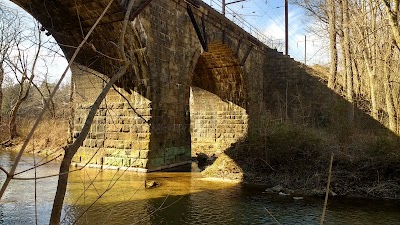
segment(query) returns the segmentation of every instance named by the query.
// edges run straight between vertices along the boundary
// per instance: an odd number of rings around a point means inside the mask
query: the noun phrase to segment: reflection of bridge
[[[149,171],[186,163],[190,160],[192,152],[204,152],[209,154],[224,150],[248,132],[248,124],[257,122],[265,108],[266,90],[273,76],[287,76],[296,62],[267,46],[202,2],[175,0],[134,0],[136,13],[143,9],[129,25],[126,37],[126,48],[130,58],[136,63],[118,83],[124,98],[116,91],[111,91],[106,98],[96,116],[89,135],[74,160],[80,162],[85,162],[97,151],[92,163],[120,166],[131,166],[140,170]],[[114,0],[113,4],[92,35],[90,39],[78,56],[76,62],[80,64],[73,67],[73,81],[75,88],[75,105],[74,134],[78,134],[82,127],[88,110],[104,84],[103,79],[112,76],[118,66],[118,51],[115,45],[118,41],[127,0]],[[51,33],[69,58],[90,28],[109,2],[108,0],[54,0],[50,1],[28,0],[13,0],[40,21],[46,30]]]

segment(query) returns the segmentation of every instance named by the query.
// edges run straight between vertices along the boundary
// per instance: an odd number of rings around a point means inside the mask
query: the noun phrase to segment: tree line
[[[322,24],[322,30],[329,41],[329,49],[330,59],[328,75],[326,81],[328,86],[344,97],[355,106],[368,112],[373,118],[383,124],[395,133],[400,133],[400,76],[398,72],[400,68],[400,38],[399,15],[399,0],[298,0],[294,3],[302,6],[314,19],[315,23]],[[354,112],[354,108],[348,111],[351,120]]]
[[[21,124],[18,119],[32,119],[36,117],[43,108],[46,101],[50,101],[50,106],[46,116],[53,119],[60,118],[68,119],[68,111],[65,106],[69,104],[69,84],[65,84],[53,99],[48,98],[55,85],[51,79],[51,72],[49,67],[54,58],[60,56],[60,51],[58,46],[54,42],[50,40],[36,21],[17,10],[0,3],[0,109],[0,124],[3,135],[2,139],[7,138],[10,140],[19,137],[18,124]],[[8,133],[8,137],[3,134]]]

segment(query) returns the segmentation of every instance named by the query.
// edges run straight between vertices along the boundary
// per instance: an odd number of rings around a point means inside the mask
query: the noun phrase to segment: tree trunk
[[[339,1],[339,7],[340,11],[339,16],[338,30],[339,42],[342,53],[341,56],[342,56],[341,61],[342,68],[341,79],[339,83],[341,86],[341,94],[345,95],[347,88],[347,81],[346,83],[347,78],[346,61],[345,54],[343,54],[345,48],[344,33],[344,12],[343,5],[341,1]]]
[[[115,82],[125,74],[129,64],[125,64],[118,73],[114,75],[111,79],[106,85],[92,106],[86,119],[84,126],[81,131],[79,135],[76,139],[72,144],[67,146],[65,150],[65,155],[62,161],[60,168],[60,174],[58,184],[51,215],[50,221],[49,225],[59,225],[61,216],[63,202],[65,196],[68,176],[63,173],[68,173],[71,162],[73,157],[86,138],[87,134],[88,134],[95,115],[101,103],[112,86]]]
[[[369,53],[369,59],[370,65],[372,65],[372,71],[370,70],[370,66],[368,66],[369,82],[370,87],[371,103],[372,115],[375,120],[379,120],[378,115],[378,109],[377,96],[376,89],[377,91],[376,84],[377,58],[376,43],[375,43],[377,39],[376,34],[376,26],[377,21],[376,12],[377,11],[376,6],[374,0],[369,0],[370,15],[371,21],[370,20],[369,24],[371,27],[367,34],[367,49]]]
[[[46,98],[43,94],[44,98],[43,101],[49,101],[49,109],[48,107],[50,115],[54,120],[56,117],[56,109],[55,105],[54,100],[53,98]],[[50,96],[51,92],[51,90],[49,86],[49,84],[46,79],[45,84],[45,88],[47,92],[47,95]],[[43,106],[45,104],[44,102]]]
[[[68,135],[69,133],[68,143],[72,143],[73,141],[74,132],[75,116],[75,111],[74,98],[75,84],[75,80],[73,75],[71,79],[70,96],[69,101],[70,109],[70,113],[68,123]]]
[[[357,59],[356,61],[353,57],[352,60],[352,69],[354,76],[354,83],[353,87],[354,91],[354,95],[358,96],[362,95],[361,86],[361,79],[360,74],[358,70],[358,68]],[[353,54],[357,54],[354,52],[357,52],[355,48],[352,52]]]
[[[330,69],[328,81],[328,87],[334,90],[336,85],[337,67],[338,62],[337,58],[338,58],[337,54],[336,39],[336,21],[335,4],[335,0],[329,0],[328,3],[329,13],[328,17],[329,21],[328,27],[329,26],[330,51],[330,56],[331,60],[330,65]]]
[[[22,78],[20,84],[20,88],[17,101],[13,107],[10,113],[10,120],[9,125],[10,139],[14,139],[14,138],[18,137],[17,127],[16,120],[17,122],[18,111],[21,105],[27,98],[28,97],[34,76],[32,75],[29,79],[28,85],[25,91],[24,85],[27,78],[26,76]]]
[[[346,77],[346,95],[347,99],[350,103],[348,109],[348,120],[349,124],[352,124],[354,120],[354,112],[353,79],[353,75],[351,61],[352,63],[350,48],[351,48],[350,44],[350,40],[349,35],[350,37],[349,20],[349,11],[348,0],[342,0],[343,8],[343,20],[344,42],[344,50],[343,48],[344,54],[345,63]]]
[[[61,163],[59,173],[60,173],[58,181],[57,190],[54,200],[51,216],[49,224],[52,225],[58,225],[60,224],[61,212],[63,204],[66,191],[68,178],[69,174],[69,169],[72,159],[71,154],[68,154],[69,149],[67,148],[63,159]]]
[[[395,41],[396,46],[400,51],[400,35],[399,20],[398,16],[399,10],[400,0],[392,0],[394,1],[386,0],[382,0],[384,3],[386,10],[388,14],[389,22],[392,32],[393,38]]]
[[[3,90],[2,86],[4,78],[4,71],[2,63],[0,63],[0,125],[2,124],[3,120],[3,113],[2,109],[3,97]]]
[[[384,68],[384,77],[383,81],[385,96],[386,107],[388,116],[389,128],[392,131],[396,133],[397,131],[396,121],[395,114],[396,114],[392,95],[390,85],[389,64],[390,64],[389,60],[392,53],[391,53],[393,49],[389,48],[387,53],[386,54],[383,66]]]
[[[343,41],[344,41],[343,45],[344,49],[343,48],[344,55],[346,75],[346,96],[349,102],[353,102],[353,76],[352,71],[350,47],[349,32],[349,19],[348,4],[348,0],[342,0],[343,8]]]
[[[15,139],[17,136],[18,138],[17,125],[16,123],[17,119],[17,115],[19,108],[23,101],[20,100],[22,99],[18,99],[17,103],[15,104],[10,113],[10,116],[9,121],[10,119],[9,126],[10,140]]]
[[[376,85],[375,73],[375,69],[371,71],[370,67],[368,65],[367,69],[369,77],[370,98],[371,102],[371,113],[373,118],[377,120],[378,120],[378,111],[376,94],[376,90],[375,83]]]

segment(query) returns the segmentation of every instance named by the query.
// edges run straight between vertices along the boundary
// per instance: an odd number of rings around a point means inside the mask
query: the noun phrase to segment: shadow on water
[[[112,182],[118,180],[111,190],[105,194],[78,220],[78,224],[247,224],[273,224],[274,220],[264,209],[268,209],[281,224],[318,224],[323,201],[318,198],[305,198],[301,200],[295,200],[290,196],[273,195],[264,193],[264,188],[233,183],[225,183],[206,180],[197,172],[157,172],[146,174],[108,170],[101,171],[89,168],[81,171],[72,173],[70,177],[63,215],[63,224],[70,224],[77,219]],[[328,221],[332,224],[378,224],[383,221],[387,224],[400,224],[400,215],[397,211],[400,207],[400,202],[356,199],[333,199],[329,205]],[[34,224],[34,182],[20,182],[14,181],[11,185],[0,205],[0,224]],[[57,179],[45,179],[38,182],[38,224],[47,224],[49,217]],[[6,152],[0,152],[0,165],[7,165],[14,157]],[[40,173],[55,173],[58,169],[58,163],[50,163],[44,167]],[[31,156],[24,156],[20,170],[29,167],[32,160]],[[159,183],[157,187],[148,189],[144,187],[144,180],[153,180]],[[4,180],[4,176],[0,176],[0,180]]]
[[[103,202],[96,204],[77,224],[193,224],[275,224],[275,220],[267,213],[266,208],[281,224],[319,224],[322,200],[315,198],[306,198],[300,201],[287,197],[265,194],[261,190],[239,185],[217,190],[204,190],[183,195],[174,195],[136,200],[107,203]],[[400,224],[400,216],[395,208],[400,206],[392,203],[385,205],[385,201],[370,201],[367,205],[365,200],[349,199],[336,199],[331,202],[329,209],[328,224],[380,224],[383,220],[387,224]],[[71,208],[66,208],[71,220],[82,211],[81,205]],[[347,207],[348,201],[355,202],[354,207]],[[377,206],[381,210],[376,210]]]

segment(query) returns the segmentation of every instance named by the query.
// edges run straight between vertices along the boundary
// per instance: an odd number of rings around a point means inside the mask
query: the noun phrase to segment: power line
[[[247,21],[248,20],[243,17],[251,15],[255,12],[250,11],[244,7],[240,8],[244,11],[240,14],[234,10],[230,7],[226,7],[226,16],[235,23],[251,34],[265,43],[269,46],[273,48],[279,48],[283,45],[279,41],[279,39],[275,39],[271,36],[269,37],[263,32],[274,34],[273,33],[277,31],[270,30],[269,26],[260,23],[260,20],[252,19],[253,24],[257,24],[256,27]],[[275,13],[275,18],[268,13],[265,8],[260,6],[256,1],[250,0],[249,4],[251,4],[261,11],[262,16],[258,16],[262,18],[266,16],[280,29],[285,33],[285,29],[281,27],[283,23],[278,23],[283,20],[277,13],[275,7],[271,7],[273,15]],[[210,0],[210,6],[211,6],[218,11],[222,12],[222,8],[221,1]],[[299,50],[291,48],[291,56],[299,59],[303,57],[303,54],[299,53]],[[290,45],[294,46],[297,42],[293,36],[288,36],[288,40]],[[298,29],[294,29],[292,25],[288,24],[288,27],[295,31],[294,33],[303,33]],[[299,47],[300,51],[304,51],[304,47]],[[264,31],[264,32],[258,31],[260,27]]]
[[[276,21],[273,17],[269,15],[267,11],[265,11],[263,7],[262,7],[253,0],[252,1],[259,9],[263,10],[266,15],[283,31],[285,31],[285,29],[279,24],[283,24],[285,22],[281,19],[281,15],[280,17],[274,10],[271,10],[275,15],[277,20],[280,20],[281,23],[276,22]],[[289,36],[289,40],[290,39],[294,42],[296,42],[296,40],[294,40],[292,36]],[[293,28],[289,23],[288,25],[289,27],[293,29]],[[271,9],[275,9],[276,11],[276,8],[271,6]],[[298,33],[298,30],[294,30],[297,31],[294,33]]]

